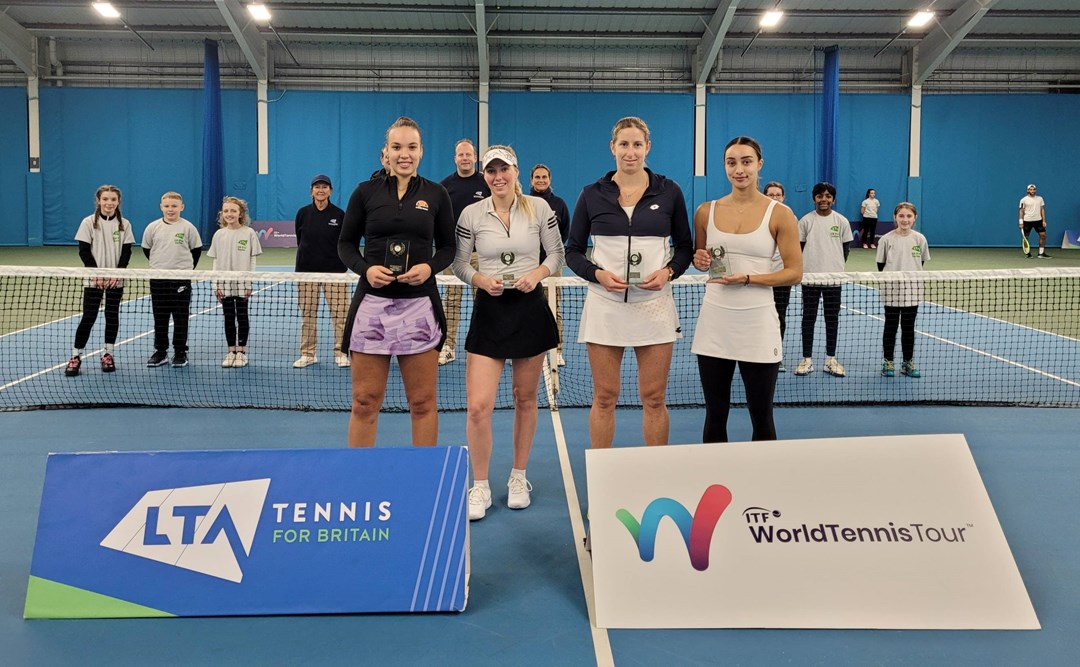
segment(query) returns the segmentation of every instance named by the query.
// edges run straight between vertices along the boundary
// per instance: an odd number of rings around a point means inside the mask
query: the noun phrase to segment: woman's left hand
[[[403,282],[415,286],[423,284],[431,275],[431,269],[429,265],[425,263],[421,263],[416,265],[395,279],[399,282]]]
[[[711,280],[708,282],[718,282],[727,285],[738,285],[743,286],[748,285],[749,274],[727,274],[715,280]]]
[[[525,274],[526,275],[514,282],[514,287],[520,291],[527,293],[533,291],[543,278],[545,272],[538,269]]]
[[[667,267],[664,267],[648,275],[644,282],[636,286],[642,289],[654,291],[660,291],[669,281],[670,272]]]

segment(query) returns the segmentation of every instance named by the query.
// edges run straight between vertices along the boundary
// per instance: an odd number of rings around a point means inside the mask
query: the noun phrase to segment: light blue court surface
[[[483,521],[471,524],[472,574],[469,606],[462,614],[126,620],[25,621],[21,618],[46,456],[51,451],[320,447],[342,446],[348,415],[264,410],[144,409],[70,410],[2,413],[4,439],[0,453],[0,665],[281,664],[474,665],[644,665],[1074,665],[1080,655],[1080,525],[1074,516],[1080,504],[1080,456],[1076,435],[1080,410],[1016,408],[781,408],[776,416],[780,436],[792,438],[950,432],[965,433],[1043,628],[1039,631],[984,631],[616,630],[592,634],[581,582],[552,419],[543,410],[528,475],[535,488],[532,507],[518,512],[506,510],[503,480],[510,468],[510,412],[496,412],[496,448],[491,470],[495,505]],[[559,413],[578,494],[585,500],[584,457],[587,411],[564,409]],[[700,440],[701,410],[674,410],[672,416],[672,443]],[[380,446],[400,445],[408,440],[408,416],[388,413],[380,419]],[[640,411],[624,410],[617,415],[618,442],[640,443]],[[447,444],[463,443],[464,414],[441,414],[440,429]],[[746,410],[734,410],[730,431],[734,440],[749,438]]]

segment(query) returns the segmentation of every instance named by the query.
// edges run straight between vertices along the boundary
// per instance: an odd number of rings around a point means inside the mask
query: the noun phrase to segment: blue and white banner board
[[[1039,622],[963,435],[925,435],[588,450],[586,456],[597,626],[611,628],[750,628],[1039,629]]]
[[[1063,236],[1061,247],[1064,249],[1071,249],[1080,248],[1080,230],[1066,230]]]
[[[466,506],[468,456],[465,447],[53,454],[48,460],[24,615],[28,618],[64,618],[463,611],[468,596],[469,558]]]

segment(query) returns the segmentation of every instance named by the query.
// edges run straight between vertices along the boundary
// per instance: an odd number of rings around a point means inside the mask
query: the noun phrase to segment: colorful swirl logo
[[[657,528],[663,518],[668,517],[673,520],[682,535],[686,545],[692,567],[699,572],[708,569],[710,546],[717,522],[732,500],[732,495],[729,489],[722,485],[715,484],[708,487],[703,494],[693,515],[681,504],[670,498],[657,498],[648,504],[639,522],[627,509],[619,509],[615,516],[627,529],[636,542],[641,560],[650,563],[654,557]]]

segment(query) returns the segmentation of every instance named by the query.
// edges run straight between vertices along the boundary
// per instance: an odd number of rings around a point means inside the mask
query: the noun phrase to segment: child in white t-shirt
[[[823,182],[815,185],[812,192],[816,208],[798,221],[800,239],[803,249],[804,274],[815,273],[834,273],[843,272],[853,236],[850,223],[846,217],[833,210],[837,190],[832,184]],[[805,376],[814,370],[812,355],[815,326],[819,301],[823,302],[826,331],[826,352],[825,373],[844,378],[846,371],[836,356],[841,295],[841,287],[839,283],[834,284],[808,283],[805,279],[801,289],[803,300],[802,331],[802,348],[803,358],[796,367],[795,376]]]
[[[880,292],[885,312],[885,324],[883,334],[883,360],[881,374],[886,377],[893,377],[895,373],[894,356],[897,327],[901,328],[901,342],[903,358],[901,373],[914,379],[922,376],[914,361],[915,323],[919,304],[923,296],[923,284],[917,281],[882,284]],[[926,237],[913,229],[917,216],[916,206],[908,202],[901,202],[894,210],[895,229],[880,238],[877,250],[877,264],[880,271],[921,271],[925,262],[931,260]]]
[[[256,270],[256,257],[263,253],[258,235],[250,226],[247,204],[243,199],[227,196],[223,200],[218,219],[221,228],[215,233],[208,255],[214,259],[213,271],[239,271],[252,272]],[[214,281],[215,295],[222,306],[228,352],[221,365],[225,368],[239,368],[248,365],[246,350],[250,328],[248,310],[248,301],[252,293],[252,281],[230,281]]]

